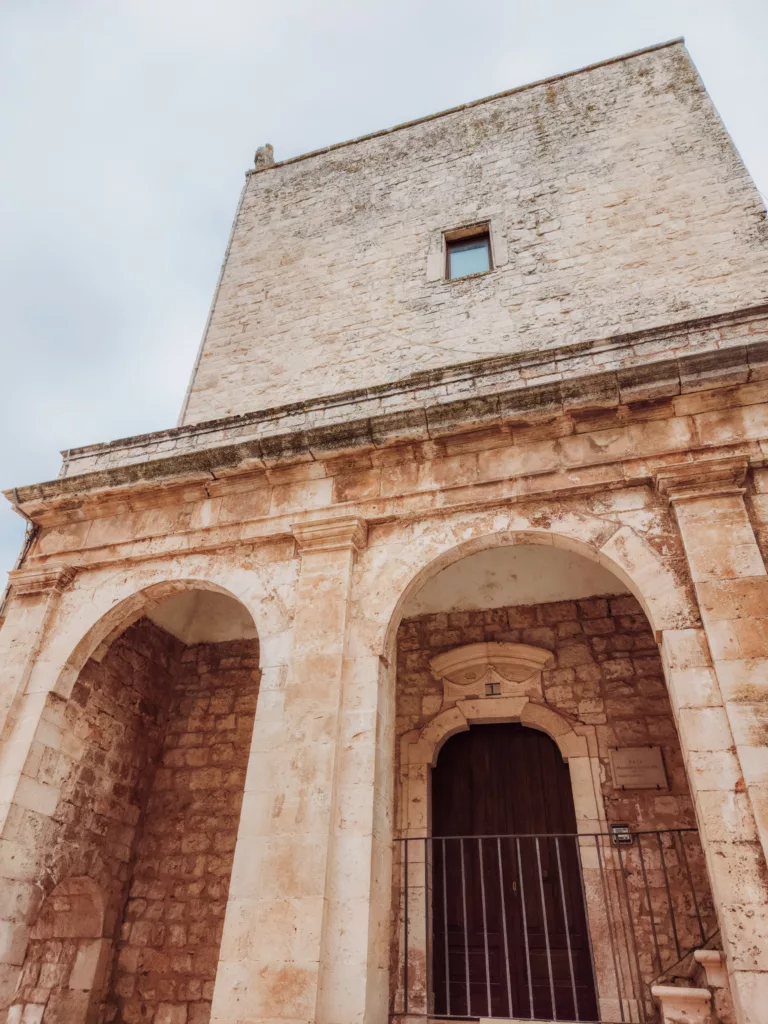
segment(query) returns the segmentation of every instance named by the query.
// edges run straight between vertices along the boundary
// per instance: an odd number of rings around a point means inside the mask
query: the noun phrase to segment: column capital
[[[343,516],[329,519],[307,521],[293,524],[292,531],[299,549],[303,553],[342,550],[361,551],[367,544],[367,524],[364,518],[356,516]]]
[[[743,495],[745,491],[744,483],[749,464],[746,456],[739,455],[719,458],[701,460],[667,467],[658,471],[654,476],[654,482],[657,493],[668,500],[670,504],[700,498],[733,495]]]
[[[8,575],[13,594],[17,596],[26,596],[43,594],[54,591],[60,592],[66,589],[75,578],[77,570],[68,565],[58,564],[59,565],[36,566],[11,570]]]

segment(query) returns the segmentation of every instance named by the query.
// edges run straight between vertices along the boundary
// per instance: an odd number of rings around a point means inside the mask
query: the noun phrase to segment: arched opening
[[[656,1020],[650,985],[685,971],[695,949],[711,941],[717,929],[692,801],[654,629],[638,600],[608,568],[568,548],[525,543],[474,552],[448,564],[405,597],[396,639],[396,831],[395,882],[399,916],[395,929],[393,1005],[396,1012],[470,1015],[467,994],[473,1000],[471,1015],[525,1019]],[[500,819],[509,800],[524,807],[529,784],[509,780],[488,790],[494,799],[473,800],[471,830],[464,835],[465,871],[469,871],[468,850],[494,831],[500,842],[508,908],[521,882],[538,885],[539,921],[489,916],[489,891],[500,886],[499,870],[487,876],[485,921],[479,874],[443,878],[444,835],[460,837],[470,821],[447,825],[436,802],[442,753],[490,723],[520,723],[548,734],[558,744],[562,778],[567,779],[575,815],[570,828],[542,819],[518,834],[516,814],[503,829]],[[558,835],[564,881],[556,886],[539,876],[535,848],[537,836],[542,872],[552,872]],[[523,879],[512,877],[519,864],[505,863],[504,847],[520,843]],[[503,922],[523,939],[522,955],[497,935]],[[529,668],[516,674],[504,662],[536,649],[543,655],[536,666],[530,653],[523,659]],[[525,941],[540,960],[516,980],[511,964],[526,964]],[[578,860],[578,879],[562,858],[567,842]],[[544,803],[561,800],[554,782],[539,798]],[[579,905],[586,909],[586,927],[579,930]],[[505,950],[510,953],[510,979],[506,976]],[[520,762],[516,774],[525,778],[526,764]],[[447,922],[453,937],[438,934]],[[575,931],[563,928],[569,914]]]
[[[64,683],[49,695],[25,773],[42,786],[55,787],[56,796],[40,819],[45,841],[37,844],[43,858],[36,866],[37,883],[47,895],[31,935],[13,1009],[22,1020],[87,1024],[97,1020],[208,1022],[259,686],[259,645],[253,618],[232,595],[194,584],[157,588],[129,599],[82,640],[66,669]],[[60,924],[86,921],[81,895],[66,916],[60,908],[64,886],[72,903],[72,876],[100,892],[103,903],[98,970],[88,991],[72,988],[72,973],[45,964],[35,974],[40,932],[52,916]],[[68,963],[71,949],[56,947]]]

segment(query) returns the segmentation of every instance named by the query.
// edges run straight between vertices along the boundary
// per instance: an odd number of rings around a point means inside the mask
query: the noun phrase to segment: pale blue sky
[[[768,194],[768,2],[764,0],[588,0],[521,3],[515,0],[113,0],[4,0],[0,7],[0,428],[0,489],[52,478],[58,473],[60,449],[173,426],[197,348],[243,178],[256,146],[269,140],[283,158],[681,35],[750,171],[763,192]],[[23,523],[3,501],[0,511],[0,588],[21,544]]]

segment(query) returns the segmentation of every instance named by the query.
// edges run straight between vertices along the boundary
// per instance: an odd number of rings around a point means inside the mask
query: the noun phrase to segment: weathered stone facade
[[[249,175],[182,423],[193,423],[391,382],[411,374],[509,353],[540,352],[724,312],[752,303],[768,291],[764,210],[682,45],[674,45],[510,93]],[[491,224],[494,274],[446,283],[442,269],[442,232],[479,221]]]
[[[398,631],[398,663],[396,701],[396,736],[424,727],[442,705],[442,686],[429,669],[429,661],[443,651],[478,642],[526,643],[555,652],[554,666],[543,671],[543,703],[575,722],[595,726],[601,750],[603,796],[609,821],[628,821],[634,829],[687,827],[696,824],[680,744],[668,698],[658,647],[644,612],[634,597],[605,595],[588,599],[529,606],[429,615],[403,621]],[[637,747],[661,745],[670,788],[662,793],[638,790],[628,795],[613,787],[607,751],[613,747]]]
[[[428,858],[403,866],[403,843],[430,840],[430,774],[450,736],[494,721],[546,732],[569,773],[597,1002],[603,1022],[640,1020],[677,1019],[763,1024],[768,990],[768,866],[767,542],[768,338],[765,213],[678,43],[250,174],[188,406],[179,428],[67,452],[60,478],[7,493],[34,525],[0,616],[0,1009],[11,1024],[378,1023],[430,1012]],[[514,673],[489,691],[456,695],[430,661],[473,644],[511,644]],[[477,221],[489,224],[495,265],[480,278],[442,281],[443,232]],[[610,750],[660,746],[668,789],[617,788]],[[474,556],[515,547],[525,551],[531,579],[508,576],[501,601],[468,569]],[[447,584],[449,567],[479,581],[474,595]],[[633,834],[631,851],[621,855],[609,830],[623,822]],[[402,928],[416,922],[425,937],[403,958]],[[428,584],[444,603],[425,613],[413,611]],[[537,573],[547,573],[547,599],[520,598],[535,590]],[[585,586],[594,564],[616,585]],[[658,915],[680,908],[683,930]]]

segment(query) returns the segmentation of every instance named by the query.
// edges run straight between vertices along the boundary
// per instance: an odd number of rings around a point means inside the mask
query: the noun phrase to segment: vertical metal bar
[[[505,898],[502,860],[500,838],[496,838],[499,869],[500,893],[501,901],[502,927],[506,976],[508,1000],[508,1010],[510,1018],[514,1018],[512,998],[511,981],[507,927]]]
[[[426,966],[425,974],[426,980],[426,993],[425,991],[427,1013],[434,1010],[434,991],[433,978],[434,968],[432,954],[434,923],[433,917],[434,911],[433,886],[433,845],[430,837],[423,837],[424,875],[425,881],[424,904],[424,924],[425,928],[424,943]]]
[[[600,887],[603,892],[603,901],[605,905],[605,919],[608,924],[608,937],[610,941],[610,953],[613,963],[613,975],[616,980],[616,990],[618,994],[618,1003],[622,1016],[622,1024],[625,1022],[624,1009],[625,1000],[621,974],[616,959],[616,948],[617,944],[613,927],[613,915],[611,910],[610,899],[608,895],[608,885],[605,880],[605,869],[603,865],[603,856],[600,850],[600,836],[595,836],[595,851],[597,855],[597,865],[600,872]],[[595,994],[598,990],[593,960],[592,974],[595,980]],[[582,855],[580,850],[579,855],[579,863],[582,863]],[[577,836],[577,849],[579,849],[579,840]],[[590,936],[590,950],[592,946],[592,940]]]
[[[706,943],[705,932],[694,885],[685,847],[682,830],[677,830],[680,842],[683,857],[682,857],[691,891],[700,932],[701,940],[702,944]]]
[[[523,923],[528,987],[529,999],[529,1016],[532,1020],[534,1016],[534,1008],[532,984],[532,978],[528,932],[526,904],[520,847],[520,839],[516,837],[516,845],[518,869],[518,877],[520,882]]]
[[[556,1009],[550,944],[547,917],[547,910],[545,902],[540,852],[540,838],[536,836],[535,841],[541,903],[543,918],[548,969],[551,999],[552,1014],[555,1021],[558,1019]]]
[[[484,945],[486,980],[487,1010],[487,1017],[493,1017],[491,1002],[490,974],[486,902],[482,848],[482,838],[478,836],[478,851],[480,874]]]
[[[661,860],[666,892],[677,958],[680,959],[681,955],[681,951],[676,924],[675,915],[668,876],[661,833],[657,831],[656,834],[657,844]]]
[[[637,999],[644,1021],[646,1018],[646,1014],[645,991],[637,948],[635,925],[633,920],[631,906],[625,873],[621,847],[619,845],[616,849],[618,857],[625,903],[627,908],[632,939],[631,944],[634,957],[638,984]]]
[[[559,839],[559,837],[555,835],[555,845],[558,869],[559,884],[560,884],[567,950],[572,990],[574,1012],[576,1022],[580,1021],[573,960],[571,944],[570,931],[566,905],[565,888],[562,869]]]
[[[404,842],[404,914],[405,936],[404,963],[404,1014],[408,1014],[409,999],[408,994],[409,988],[408,981],[409,939],[408,931],[409,929],[408,906],[408,845],[409,841],[407,837]]]
[[[444,837],[442,840],[442,878],[443,900],[444,948],[446,996],[446,1007],[447,1017],[451,1016],[450,984],[448,930],[447,881],[446,854],[446,841]]]
[[[599,1000],[599,991],[595,963],[594,949],[587,905],[587,897],[580,843],[581,839],[577,834],[574,839],[579,868],[579,873],[582,895],[585,911],[585,919],[590,958],[590,963],[595,994],[595,998]],[[608,902],[601,861],[598,853],[598,861],[600,878],[609,930],[609,938],[619,1001],[622,1024],[625,1022],[624,1007],[621,978],[617,968],[616,951],[611,925],[610,907]],[[599,841],[599,836],[593,836],[597,848]]]
[[[464,854],[464,838],[462,837],[460,841],[462,892],[464,939],[465,967],[466,990],[467,1002],[467,1016],[472,1016],[471,1011],[470,975],[469,960],[467,910],[466,897],[465,859]]]
[[[648,902],[653,939],[660,973],[664,970],[657,934],[653,904],[650,887],[648,882],[647,875],[642,847],[642,834],[637,833],[637,844],[644,884],[648,900]]]

